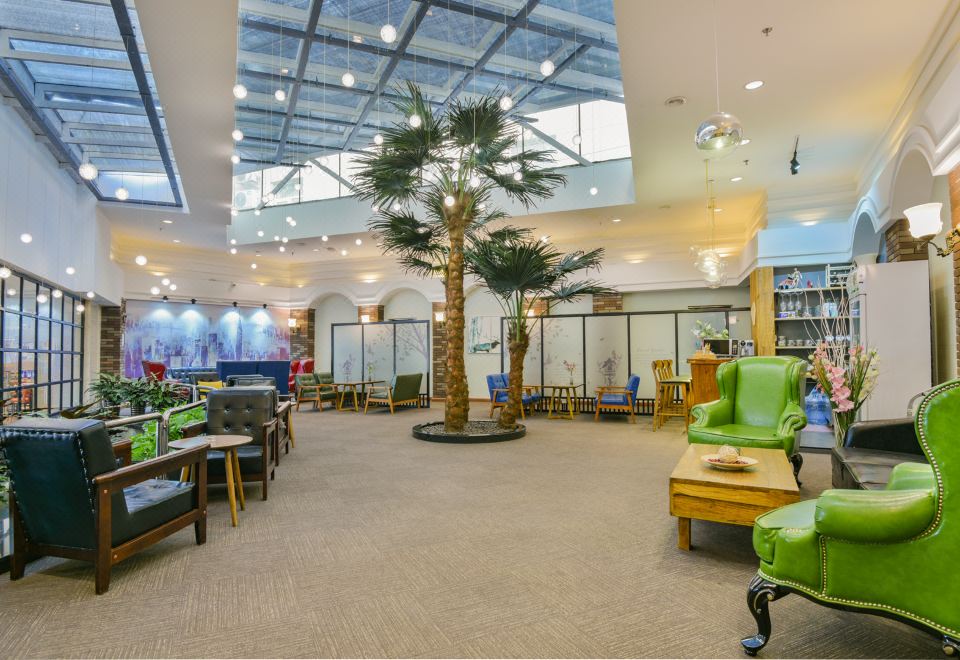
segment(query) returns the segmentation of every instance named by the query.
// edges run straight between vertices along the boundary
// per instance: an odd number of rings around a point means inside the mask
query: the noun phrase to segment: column
[[[928,251],[925,247],[920,250],[921,241],[915,238],[910,234],[908,221],[904,218],[896,221],[888,227],[885,233],[886,253],[888,262],[902,262],[928,259]]]
[[[384,320],[384,305],[360,305],[358,308],[358,322],[378,322]]]
[[[776,338],[775,323],[775,296],[773,267],[761,267],[753,269],[750,276],[751,322],[752,336],[755,343],[755,355],[774,355]]]
[[[598,314],[598,313],[619,312],[623,312],[623,295],[619,292],[604,294],[597,294],[593,296],[592,305],[593,303],[593,313]]]
[[[123,373],[123,335],[125,320],[125,300],[122,300],[120,306],[101,307],[100,338],[100,357],[99,372],[119,375]]]
[[[315,310],[311,308],[290,309],[290,318],[295,320],[296,326],[290,329],[290,347],[291,359],[301,360],[315,357]]]

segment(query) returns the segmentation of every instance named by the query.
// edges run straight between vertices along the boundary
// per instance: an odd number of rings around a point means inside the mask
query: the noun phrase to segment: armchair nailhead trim
[[[823,592],[817,592],[802,584],[778,578],[773,578],[765,574],[762,570],[758,570],[758,575],[773,583],[791,587],[822,600],[834,603],[849,605],[872,609],[877,609],[892,612],[925,624],[945,634],[952,636],[960,635],[960,631],[954,630],[929,619],[899,608],[880,603],[842,598],[830,596]]]

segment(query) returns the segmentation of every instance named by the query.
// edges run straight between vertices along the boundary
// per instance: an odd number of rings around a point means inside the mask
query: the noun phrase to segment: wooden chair
[[[595,421],[599,420],[600,411],[610,411],[629,412],[630,423],[635,423],[634,409],[640,380],[638,375],[631,375],[625,387],[613,387],[603,386],[596,389],[597,394],[595,401]]]
[[[378,386],[373,386],[367,394],[364,409],[365,415],[370,403],[389,405],[390,414],[394,414],[395,406],[405,404],[415,404],[416,408],[420,408],[420,387],[422,382],[423,373],[409,374],[394,375],[390,385]]]
[[[323,411],[323,402],[328,402],[335,408],[338,394],[338,386],[332,383],[332,374],[326,373],[319,374],[310,373],[308,374],[298,374],[295,379],[296,387],[296,410],[299,411],[301,403],[312,403],[314,410]]]
[[[509,395],[509,373],[499,373],[497,374],[490,374],[486,377],[490,399],[490,411],[489,415],[492,419],[495,410],[505,408]],[[525,419],[525,409],[529,408],[532,414],[535,407],[542,398],[539,385],[523,385],[522,389],[520,414],[522,419]]]
[[[673,359],[653,360],[652,365],[655,381],[655,397],[653,421],[653,431],[663,426],[667,417],[682,417],[685,421],[685,427],[689,420],[689,395],[687,389],[677,382],[666,382],[675,378],[673,370]]]

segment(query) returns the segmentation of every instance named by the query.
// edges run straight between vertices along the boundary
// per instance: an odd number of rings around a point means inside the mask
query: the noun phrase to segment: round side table
[[[241,510],[245,510],[245,499],[239,462],[237,448],[250,443],[253,439],[249,436],[235,435],[209,435],[170,442],[168,446],[175,449],[183,449],[197,446],[198,441],[207,443],[210,450],[224,451],[225,476],[231,515],[232,526],[236,527],[238,523],[237,506],[237,499],[239,499]],[[184,478],[190,478],[189,472]]]

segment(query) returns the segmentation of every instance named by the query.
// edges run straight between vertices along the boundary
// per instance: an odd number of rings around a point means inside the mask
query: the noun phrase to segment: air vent
[[[674,107],[672,108],[680,107],[686,104],[687,100],[686,97],[678,95],[679,96],[668,97],[663,103],[668,107]]]

